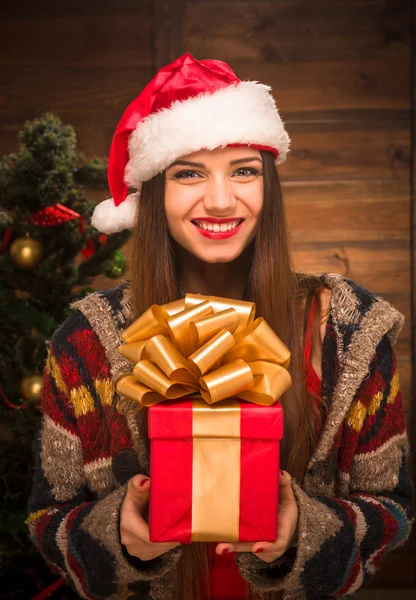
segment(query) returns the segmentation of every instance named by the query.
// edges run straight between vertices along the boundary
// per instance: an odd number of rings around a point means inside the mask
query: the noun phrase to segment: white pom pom
[[[124,201],[118,206],[115,205],[113,199],[111,198],[100,203],[94,209],[91,220],[92,226],[102,233],[110,234],[119,232],[125,229],[132,229],[135,222],[137,206],[139,197],[139,192],[128,195]]]

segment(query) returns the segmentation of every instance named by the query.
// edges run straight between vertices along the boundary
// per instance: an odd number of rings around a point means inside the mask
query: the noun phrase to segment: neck
[[[239,299],[243,298],[246,283],[245,276],[245,264],[247,259],[244,252],[234,261],[227,263],[206,263],[185,250],[180,249],[180,266],[179,285],[180,295],[183,296],[188,293],[218,296],[228,298]]]

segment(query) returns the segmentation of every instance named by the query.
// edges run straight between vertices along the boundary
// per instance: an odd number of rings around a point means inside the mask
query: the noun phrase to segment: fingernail
[[[259,553],[263,552],[264,549],[262,548],[258,548],[255,552],[255,553]]]
[[[229,552],[228,548],[224,548],[221,553],[222,555],[227,553]]]
[[[145,479],[140,482],[140,486],[143,487],[148,480],[149,482],[149,478],[147,478]]]

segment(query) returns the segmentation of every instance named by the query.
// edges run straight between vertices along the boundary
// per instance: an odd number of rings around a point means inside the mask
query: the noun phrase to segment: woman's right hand
[[[127,487],[127,492],[121,507],[120,516],[120,539],[129,554],[138,558],[143,561],[151,560],[179,545],[179,543],[154,543],[149,540],[149,528],[146,521],[148,512],[149,498],[150,479],[140,473],[129,480]]]

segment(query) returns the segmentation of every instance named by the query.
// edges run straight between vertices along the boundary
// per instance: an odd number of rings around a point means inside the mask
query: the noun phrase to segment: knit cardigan
[[[322,275],[322,285],[332,290],[329,318],[323,344],[323,394],[328,413],[318,444],[311,458],[301,485],[292,484],[299,509],[298,544],[272,563],[266,563],[251,553],[237,553],[236,560],[242,576],[259,591],[282,590],[284,600],[314,599],[349,596],[372,577],[385,553],[403,543],[409,535],[412,519],[412,486],[406,463],[409,451],[396,361],[392,349],[402,326],[403,318],[390,304],[339,275]],[[130,411],[117,411],[113,380],[120,374],[131,369],[131,364],[116,350],[122,342],[121,333],[132,321],[132,305],[129,284],[125,283],[115,288],[92,294],[74,304],[72,314],[55,333],[49,345],[44,379],[43,420],[33,488],[27,521],[33,541],[48,562],[56,566],[82,598],[118,600],[124,598],[168,600],[172,597],[173,576],[182,552],[181,545],[150,561],[133,560],[122,547],[119,536],[119,514],[128,479],[139,472],[150,476],[148,442],[140,419]]]

